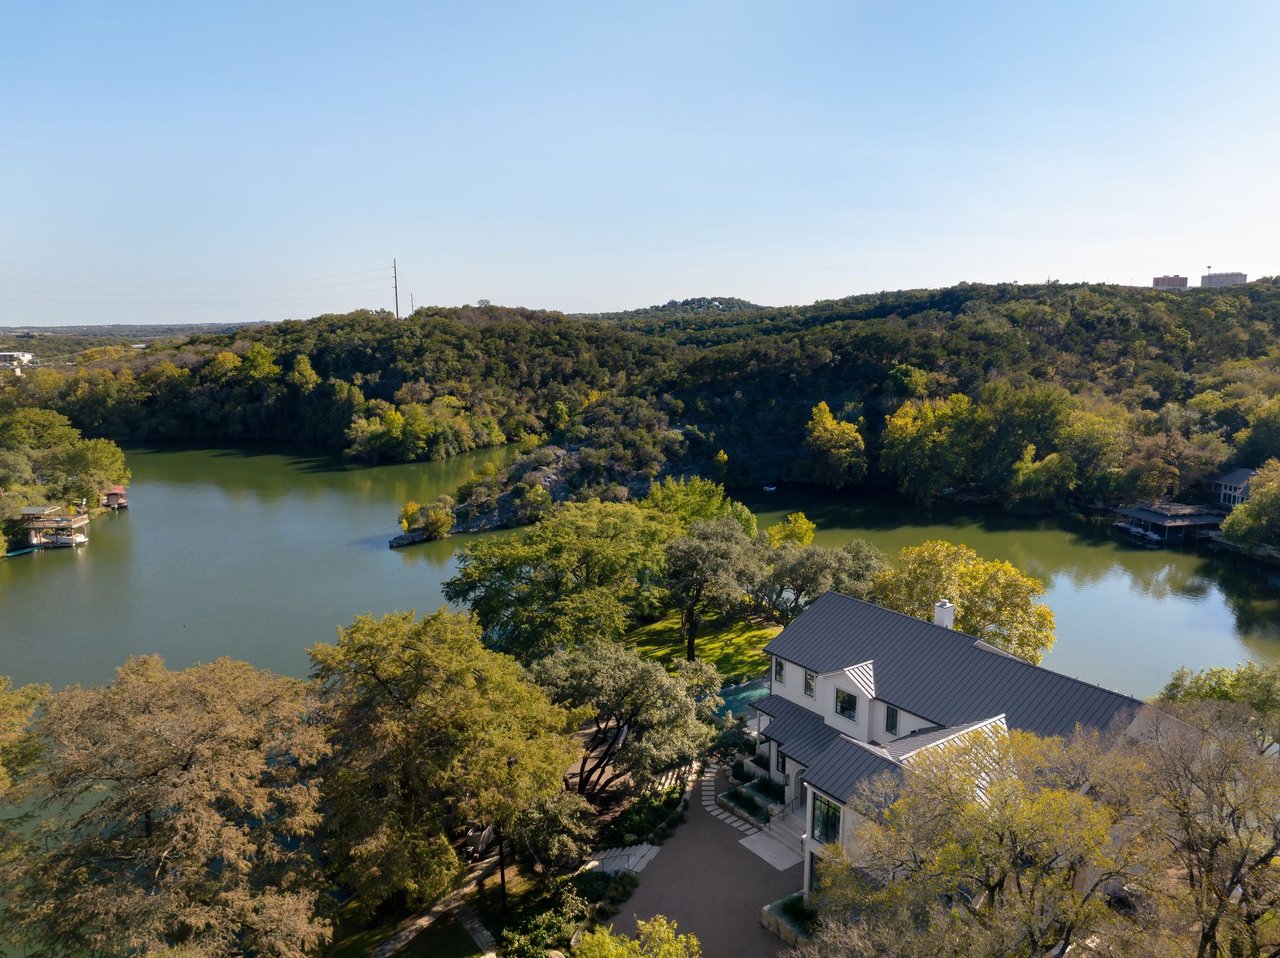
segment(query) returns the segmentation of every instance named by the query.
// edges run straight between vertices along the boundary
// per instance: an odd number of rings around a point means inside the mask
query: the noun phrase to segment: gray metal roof
[[[1071,734],[1077,724],[1101,729],[1143,705],[1136,699],[1031,664],[964,634],[831,591],[817,600],[767,645],[765,651],[823,675],[871,660],[874,664],[876,698],[941,726],[954,728],[1004,714],[1009,727],[1030,731],[1043,736]]]
[[[919,731],[887,743],[884,747],[885,752],[894,760],[901,762],[914,753],[990,723],[1000,716],[995,716],[986,719],[975,721],[959,727],[932,728]]]
[[[1245,484],[1256,474],[1256,470],[1247,468],[1241,468],[1232,471],[1215,479],[1214,482],[1222,483],[1234,486],[1240,486]]]
[[[900,765],[889,757],[885,751],[840,736],[828,746],[802,774],[802,779],[812,787],[843,803],[849,799],[863,780],[880,773],[899,769]]]
[[[821,716],[780,696],[770,695],[754,702],[754,707],[772,719],[760,734],[776,742],[786,756],[806,766],[811,765],[840,733],[825,723]]]

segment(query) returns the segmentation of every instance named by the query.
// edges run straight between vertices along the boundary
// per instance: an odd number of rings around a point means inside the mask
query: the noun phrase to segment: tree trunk
[[[505,869],[505,837],[500,827],[497,832],[498,838],[498,850],[500,877],[500,888],[501,908],[504,913],[507,908],[507,889]]]
[[[695,660],[696,656],[695,651],[697,630],[699,621],[695,605],[691,603],[684,608],[682,618],[682,629],[685,639],[687,660],[691,662]]]

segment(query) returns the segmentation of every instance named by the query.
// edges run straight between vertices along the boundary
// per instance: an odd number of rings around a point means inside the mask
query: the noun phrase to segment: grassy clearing
[[[698,657],[712,661],[727,681],[738,682],[767,672],[768,663],[762,648],[781,630],[777,625],[755,621],[726,620],[709,620],[702,623],[697,640]],[[680,641],[680,617],[675,613],[653,623],[637,627],[628,634],[627,639],[643,657],[667,664],[683,659],[685,650]]]

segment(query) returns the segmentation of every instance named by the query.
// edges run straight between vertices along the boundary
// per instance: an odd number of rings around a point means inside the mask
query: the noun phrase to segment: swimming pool
[[[719,715],[736,717],[746,714],[754,701],[770,694],[770,685],[767,676],[734,686],[726,686],[720,691],[725,703],[718,711]]]

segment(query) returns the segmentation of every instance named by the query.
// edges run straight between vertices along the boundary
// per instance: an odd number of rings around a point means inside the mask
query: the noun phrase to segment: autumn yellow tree
[[[879,572],[873,581],[872,592],[874,600],[887,607],[918,618],[931,619],[935,603],[946,598],[955,604],[955,628],[998,646],[1037,665],[1054,643],[1054,617],[1051,608],[1037,600],[1045,593],[1045,585],[1007,562],[983,559],[969,547],[933,539],[918,546],[901,549],[896,567]]]

